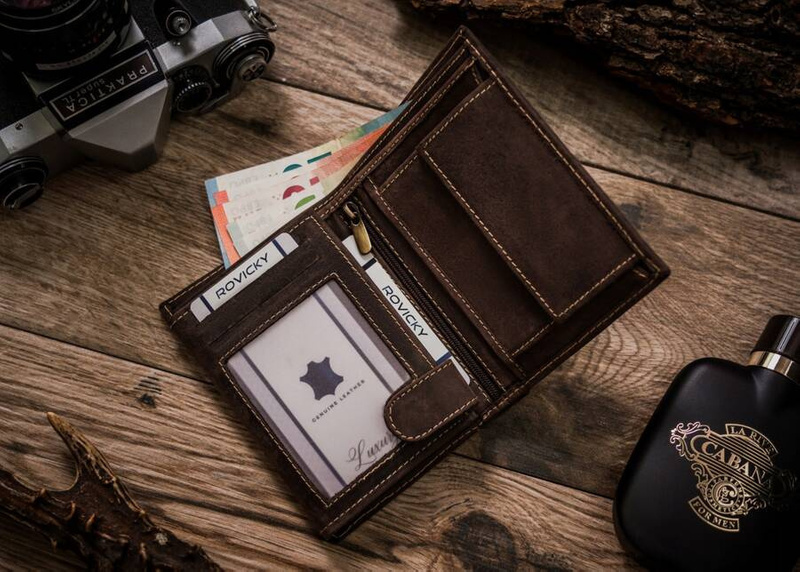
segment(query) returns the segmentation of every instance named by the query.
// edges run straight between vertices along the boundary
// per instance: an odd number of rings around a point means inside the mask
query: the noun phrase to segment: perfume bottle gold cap
[[[788,315],[776,315],[770,319],[753,349],[748,365],[768,368],[782,374],[800,384],[800,317]]]

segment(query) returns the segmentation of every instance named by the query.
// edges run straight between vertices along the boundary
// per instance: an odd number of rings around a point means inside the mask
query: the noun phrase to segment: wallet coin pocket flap
[[[533,116],[499,80],[487,83],[469,97],[442,122],[419,146],[419,153],[517,277],[555,321],[563,321],[612,280],[636,262],[637,254],[630,236],[589,180],[574,167]]]
[[[423,263],[438,277],[450,296],[493,349],[508,364],[514,364],[513,352],[535,337],[552,321],[550,317],[485,238],[465,211],[421,157],[415,153],[397,172],[382,191],[372,187],[375,201],[393,225],[397,227]]]

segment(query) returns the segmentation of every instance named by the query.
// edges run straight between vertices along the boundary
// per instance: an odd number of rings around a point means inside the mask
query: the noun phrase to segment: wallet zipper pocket
[[[413,300],[418,303],[423,311],[434,323],[454,354],[492,400],[496,401],[501,397],[503,390],[476,358],[463,342],[424,291],[414,279],[394,252],[385,242],[381,234],[373,230],[371,221],[361,215],[359,202],[352,198],[343,205],[341,211],[356,242],[359,252],[366,254],[374,250],[386,264],[405,289],[410,293]]]

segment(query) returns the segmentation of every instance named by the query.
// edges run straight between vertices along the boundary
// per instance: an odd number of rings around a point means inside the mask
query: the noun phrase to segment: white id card
[[[217,309],[235,296],[290,253],[298,247],[297,243],[288,233],[282,233],[250,255],[233,270],[225,273],[222,278],[215,283],[191,303],[190,309],[197,320],[202,321]]]
[[[385,269],[372,254],[365,255],[360,253],[353,236],[349,236],[342,242],[350,254],[364,270],[398,316],[400,320],[414,335],[420,342],[437,365],[451,360],[459,373],[468,385],[471,379],[461,365],[447,348],[419,311],[405,295]]]
[[[296,463],[324,495],[332,497],[395,447],[399,441],[384,423],[384,407],[391,394],[409,379],[409,375],[337,283],[331,280],[322,286],[230,358],[228,366],[235,379],[288,450]]]

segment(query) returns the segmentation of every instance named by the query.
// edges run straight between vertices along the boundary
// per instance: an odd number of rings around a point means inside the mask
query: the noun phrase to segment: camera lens
[[[130,25],[130,16],[128,0],[0,0],[0,54],[14,68],[25,73],[47,79],[63,77],[77,72],[91,65],[95,60],[113,52],[124,40]]]

